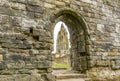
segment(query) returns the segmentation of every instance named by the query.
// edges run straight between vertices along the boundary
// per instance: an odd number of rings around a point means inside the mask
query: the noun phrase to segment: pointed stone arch
[[[57,13],[52,14],[52,16],[50,20],[51,20],[52,24],[52,25],[51,33],[53,33],[55,24],[60,21],[64,22],[68,27],[68,29],[70,34],[71,50],[70,48],[71,52],[70,50],[71,58],[70,56],[71,61],[71,65],[73,70],[81,71],[82,72],[87,72],[85,71],[89,69],[91,64],[90,63],[90,51],[89,51],[90,49],[88,48],[90,44],[89,35],[89,28],[83,16],[78,12],[74,11],[70,9],[62,9],[62,10],[55,12]]]

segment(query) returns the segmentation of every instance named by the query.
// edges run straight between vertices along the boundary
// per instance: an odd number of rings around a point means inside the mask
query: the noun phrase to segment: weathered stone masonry
[[[111,1],[101,0],[0,0],[0,81],[39,81],[37,80],[44,81],[51,81],[51,77],[54,77],[51,75],[52,67],[52,63],[54,59],[51,53],[53,49],[53,33],[54,27],[57,22],[61,20],[61,21],[65,22],[68,27],[71,37],[70,36],[71,46],[71,60],[72,66],[74,70],[85,71],[92,71],[93,73],[99,71],[94,68],[103,68],[107,71],[108,69],[113,71],[118,70],[120,69],[120,58],[119,60],[120,54],[120,4],[118,0]]]

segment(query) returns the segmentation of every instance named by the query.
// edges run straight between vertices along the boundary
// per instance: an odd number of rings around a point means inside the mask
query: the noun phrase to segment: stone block
[[[33,36],[39,36],[41,31],[42,34],[42,31],[38,29],[35,29],[34,27],[32,34],[33,32]]]
[[[45,78],[49,81],[56,81],[56,79],[54,75],[50,73],[46,74],[43,74],[42,77],[47,77]]]
[[[51,48],[51,44],[46,42],[35,42],[37,43],[33,43],[34,48],[37,49],[46,50],[50,50]]]
[[[117,66],[119,66],[120,68],[120,58],[119,60],[115,60],[116,67]]]
[[[71,0],[64,0],[65,3],[70,4]]]
[[[35,17],[35,13],[30,11],[26,12],[26,14],[28,15],[26,16],[32,19],[36,18]]]
[[[4,7],[8,8],[10,5],[9,1],[7,0],[0,0],[1,4],[0,2],[0,7]]]
[[[40,54],[51,55],[51,50],[39,50],[39,52]]]
[[[0,48],[0,54],[5,54],[7,52],[2,48]]]
[[[12,81],[13,77],[8,75],[0,75],[0,81]]]
[[[116,48],[117,49],[112,49],[113,52],[118,52],[120,50]]]
[[[91,49],[93,49],[91,45],[87,45],[86,48],[88,53],[89,52],[93,50]]]
[[[112,65],[112,69],[120,69],[120,60],[116,60],[111,62]]]
[[[29,35],[30,33],[30,29],[28,28],[22,28],[21,31],[22,32],[25,34]]]
[[[16,26],[21,27],[22,25],[21,20],[22,22],[22,18],[20,17],[10,17],[10,20],[11,24],[10,22],[11,26]]]
[[[31,49],[32,47],[32,45],[30,44],[15,44],[17,45],[16,48],[23,49]]]
[[[9,70],[12,69],[20,69],[25,67],[25,62],[21,60],[17,61],[15,61],[7,63],[6,66]]]
[[[44,8],[41,6],[35,6],[34,12],[35,10],[35,12],[43,14],[44,12]]]
[[[4,63],[2,62],[0,62],[0,70],[3,70],[6,68]],[[1,75],[1,71],[0,72]]]
[[[84,6],[83,9],[84,12],[88,12],[83,14],[85,15],[83,16],[89,16],[86,14],[91,12],[91,9],[90,11],[89,7]],[[92,18],[91,21],[93,22]]]
[[[39,43],[37,42],[38,43],[33,43],[33,47],[36,49],[39,49],[40,47]]]
[[[9,58],[13,59],[12,60],[17,62],[18,61],[20,62],[18,63],[24,64],[24,61],[30,61],[31,59],[31,57],[26,55],[9,55]]]
[[[6,43],[2,43],[1,47],[2,46],[4,48],[16,48],[16,44]]]
[[[97,30],[101,32],[102,33],[106,32],[105,31],[105,26],[102,24],[97,24]]]
[[[95,56],[91,56],[91,60],[94,59],[94,60],[98,60],[98,61],[102,59],[101,55],[97,55]]]
[[[28,0],[28,4],[35,6],[43,6],[43,1],[41,0]]]
[[[26,61],[25,67],[23,68],[28,69],[32,69],[36,68],[34,63],[30,62],[31,61]]]
[[[13,31],[13,27],[12,26],[11,28],[9,23],[4,23],[6,24],[2,24],[4,25],[0,28],[2,32],[9,32]]]
[[[34,63],[36,67],[36,68],[41,69],[42,68],[46,69],[53,66],[50,64],[53,64],[49,61],[42,61],[40,62],[34,62]]]
[[[34,6],[30,5],[28,5],[27,7],[26,5],[27,11],[34,12],[35,8]]]
[[[22,78],[20,78],[21,80],[18,80],[18,81],[42,81],[42,78],[41,78],[40,74],[31,75],[24,80]],[[16,80],[17,81],[17,80]]]
[[[32,49],[32,41],[26,40],[24,40],[23,43],[24,46],[25,44],[26,48],[30,49],[31,47]]]
[[[43,16],[43,14],[39,13],[34,13],[35,18],[42,18]]]
[[[14,14],[12,10],[8,8],[0,7],[0,14],[9,15],[9,16],[13,16]]]
[[[110,66],[111,65],[109,60],[98,60],[96,65],[98,66],[107,67],[105,66]]]
[[[47,56],[43,55],[37,55],[33,57],[34,59],[34,61],[43,61],[47,60]]]
[[[51,0],[47,1],[49,0],[44,0],[45,2],[50,3],[55,3],[55,0]]]
[[[54,61],[54,56],[53,55],[50,55],[46,56],[48,61]]]
[[[12,75],[0,75],[0,81],[44,81],[43,77],[44,78],[47,78],[43,76],[42,78],[40,74],[31,75],[29,74],[14,74]],[[46,80],[45,79],[45,81],[46,81]]]
[[[55,8],[56,6],[52,4],[48,3],[44,3],[45,8]]]
[[[27,8],[27,10],[31,12],[35,12],[43,14],[44,12],[44,7],[40,6],[38,6],[28,5]]]
[[[27,18],[22,18],[22,27],[29,28],[36,28],[37,22],[36,24],[35,20]]]
[[[37,54],[38,55],[39,54],[39,50],[31,49],[29,53],[32,55],[36,55]]]
[[[85,47],[85,43],[83,42],[79,42],[78,45],[78,52],[85,52],[86,51]]]
[[[52,42],[52,39],[49,37],[44,37],[46,36],[42,37],[40,35],[39,40],[41,42]]]
[[[55,2],[56,6],[61,7],[65,7],[66,4],[64,3],[66,2],[56,1]]]
[[[84,2],[89,3],[93,2],[90,0],[81,0]]]
[[[31,74],[31,70],[29,69],[20,69],[19,68],[18,73],[23,74]]]
[[[11,8],[17,10],[26,10],[26,8],[25,4],[15,3],[11,3]]]
[[[3,75],[11,75],[15,73],[15,70],[12,70],[8,69],[10,70],[5,70],[5,69],[1,71],[0,74]]]
[[[33,36],[37,36],[41,37],[45,36],[43,37],[50,37],[52,35],[50,33],[44,30],[40,29],[33,28]]]
[[[24,3],[25,5],[26,1],[27,0],[17,0],[18,3]]]
[[[115,56],[119,54],[116,52],[108,52],[109,57],[110,56]]]
[[[4,55],[0,54],[0,61],[3,61],[3,56]]]
[[[0,24],[5,24],[9,23],[9,16],[5,15],[0,15]]]
[[[19,3],[25,3],[27,1],[25,0],[10,0],[8,1],[13,2],[16,3],[14,2]]]

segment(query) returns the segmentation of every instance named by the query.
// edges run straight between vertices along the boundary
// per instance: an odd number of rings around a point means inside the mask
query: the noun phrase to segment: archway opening
[[[64,22],[60,21],[57,23],[56,24],[54,30],[54,35],[53,33],[54,37],[53,35],[54,39],[54,47],[53,45],[54,48],[52,53],[55,54],[55,58],[54,65],[55,68],[60,68],[71,69],[70,65],[71,67],[70,62],[70,50],[71,46],[70,41],[70,36],[69,31],[66,24]]]
[[[70,40],[69,38],[70,45],[71,47],[69,49],[70,65],[73,71],[74,70],[82,72],[86,72],[87,68],[88,70],[90,65],[89,60],[90,60],[89,57],[89,53],[87,48],[87,44],[86,42],[88,41],[87,36],[87,30],[86,23],[82,17],[74,12],[73,12],[69,10],[64,10],[66,11],[62,11],[55,15],[54,27],[53,28],[54,30],[55,25],[60,21],[65,23],[65,26],[66,24],[70,35]]]

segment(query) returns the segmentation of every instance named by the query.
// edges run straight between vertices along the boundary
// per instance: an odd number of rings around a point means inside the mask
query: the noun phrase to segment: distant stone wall
[[[64,51],[66,52],[69,51],[69,42],[67,30],[64,28],[63,23],[57,37],[57,41],[55,42],[57,42],[56,47],[56,52],[60,54],[65,52]]]
[[[48,74],[51,73],[52,68],[52,64],[53,58],[51,52],[53,48],[53,31],[55,24],[54,20],[55,21],[59,20],[59,18],[55,17],[61,15],[58,13],[65,13],[64,10],[68,10],[80,15],[84,20],[87,25],[87,27],[82,29],[87,32],[86,33],[85,39],[82,40],[82,36],[80,37],[82,42],[81,42],[79,47],[77,44],[77,40],[74,44],[73,39],[77,39],[74,37],[79,37],[79,35],[74,34],[74,32],[79,30],[73,28],[74,30],[73,32],[71,27],[68,29],[71,29],[70,33],[72,33],[72,41],[73,45],[77,45],[78,46],[73,46],[73,51],[75,50],[75,52],[70,52],[75,56],[71,58],[73,60],[73,66],[74,64],[76,65],[80,65],[79,61],[75,64],[76,60],[75,62],[75,57],[81,56],[81,58],[86,58],[87,64],[80,67],[84,68],[89,65],[89,69],[94,67],[98,68],[101,67],[114,70],[119,70],[120,68],[120,29],[120,4],[118,0],[111,1],[103,0],[93,0],[95,1],[89,0],[43,0],[0,0],[0,81],[36,81],[39,79],[41,79],[45,81],[51,81],[49,77],[53,75]],[[62,18],[64,22],[64,20],[71,22],[71,20]],[[74,23],[76,19],[71,18]],[[75,26],[72,22],[70,26]],[[69,14],[76,16],[74,14],[70,13]],[[80,56],[79,53],[76,51],[81,51],[80,52]],[[92,70],[96,72],[98,70]],[[80,62],[83,62],[82,59]],[[36,75],[37,76],[32,76],[32,75]],[[81,25],[84,23],[80,23]],[[76,48],[80,48],[78,49],[76,50]],[[80,34],[82,33],[77,33]]]
[[[59,63],[70,64],[70,61],[69,56],[70,58],[69,53],[69,42],[67,30],[66,30],[63,25],[62,23],[61,28],[59,32],[57,37],[57,41],[55,42],[57,42],[56,47],[55,60],[56,63]]]

